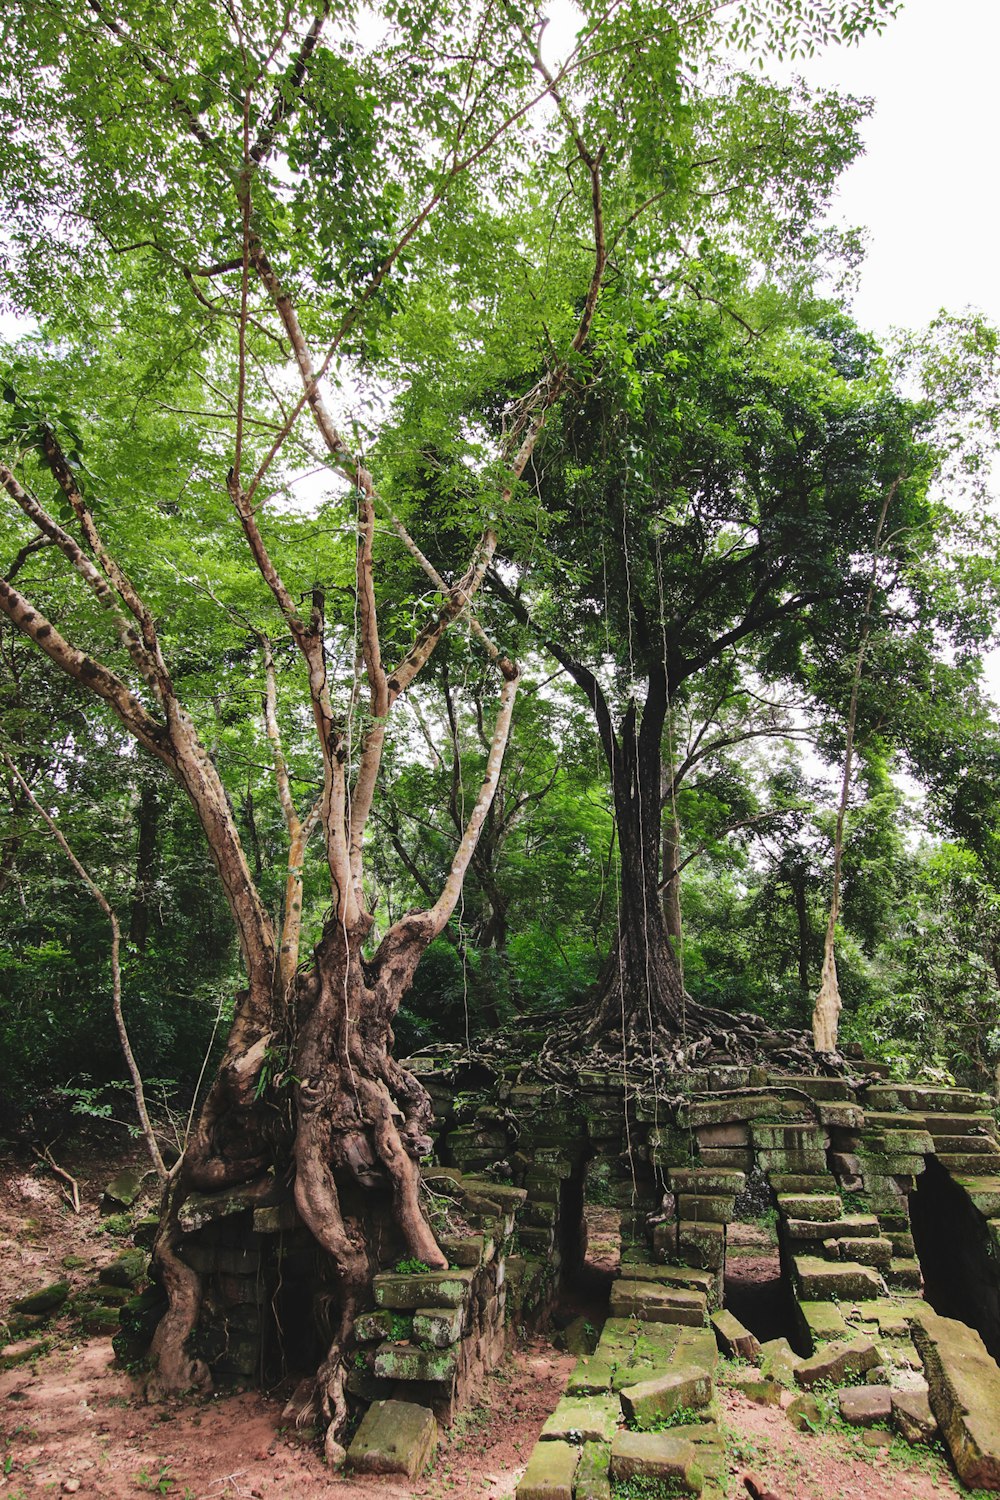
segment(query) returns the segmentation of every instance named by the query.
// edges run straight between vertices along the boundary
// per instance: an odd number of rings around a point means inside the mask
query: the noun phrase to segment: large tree
[[[682,206],[713,187],[702,114],[714,115],[744,195],[759,186],[754,142],[739,139],[747,99],[724,83],[703,108],[688,67],[725,42],[808,45],[836,33],[859,34],[888,6],[879,0],[810,8],[768,0],[752,6],[581,8],[579,36],[559,62],[542,55],[542,16],[512,5],[341,7],[193,0],[136,11],[99,0],[39,1],[5,16],[0,154],[10,304],[38,322],[7,370],[3,534],[17,568],[0,586],[0,611],[57,668],[102,702],[111,716],[183,788],[202,826],[239,938],[246,978],[220,1066],[170,1186],[155,1255],[171,1304],[154,1340],[154,1390],[205,1385],[209,1375],[187,1344],[199,1314],[200,1278],[176,1255],[178,1209],[192,1188],[272,1193],[275,1174],[294,1173],[295,1201],[339,1281],[337,1330],[316,1384],[323,1414],[337,1431],[347,1416],[343,1385],[353,1319],[377,1258],[364,1203],[385,1199],[404,1249],[434,1267],[445,1263],[419,1203],[417,1159],[428,1149],[428,1096],[391,1055],[393,1018],[420,957],[451,915],[496,790],[519,670],[473,619],[500,694],[483,775],[447,874],[433,898],[378,936],[364,862],[390,717],[449,629],[474,603],[505,527],[523,524],[534,508],[524,477],[547,416],[579,382],[609,266],[676,241]],[[196,689],[218,657],[219,634],[258,682],[287,842],[284,898],[276,921],[247,855],[205,700]],[[502,433],[467,421],[468,402],[440,405],[424,483],[414,486],[390,447],[365,464],[387,394],[379,376],[432,383],[459,354],[504,387]],[[304,847],[314,827],[323,837],[331,906],[307,968],[299,969]],[[414,565],[405,596],[384,594],[382,513]],[[285,748],[312,720],[315,794]],[[322,470],[320,499],[295,503],[306,465]]]
[[[709,1046],[738,1047],[737,1022],[689,1002],[659,901],[663,764],[675,756],[671,713],[709,672],[756,684],[793,682],[844,709],[860,632],[869,618],[898,655],[910,655],[914,700],[942,645],[984,639],[979,603],[963,581],[971,531],[928,488],[940,455],[930,442],[928,410],[897,395],[880,352],[828,306],[809,303],[779,319],[775,294],[756,289],[731,308],[707,307],[704,299],[624,301],[617,321],[608,294],[592,380],[557,436],[551,429],[539,462],[540,490],[553,524],[549,559],[511,560],[491,573],[491,588],[545,645],[590,703],[613,790],[621,863],[619,936],[589,1010],[573,1022],[582,1043],[643,1057],[695,1055]]]

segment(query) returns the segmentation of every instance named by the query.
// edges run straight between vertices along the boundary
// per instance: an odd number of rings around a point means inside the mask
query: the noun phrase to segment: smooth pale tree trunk
[[[814,1003],[812,1024],[814,1046],[816,1053],[831,1054],[837,1051],[840,1016],[842,1009],[835,955],[835,933],[839,912],[845,820],[849,801],[860,682],[871,629],[871,613],[883,532],[889,507],[901,481],[901,475],[887,488],[875,532],[872,571],[865,602],[860,641],[854,667],[846,727],[844,768],[835,829],[832,892],[824,943],[824,953],[820,987]]]

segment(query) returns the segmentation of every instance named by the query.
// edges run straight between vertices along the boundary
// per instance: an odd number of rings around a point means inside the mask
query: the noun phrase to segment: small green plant
[[[132,1216],[126,1212],[108,1215],[100,1226],[103,1232],[114,1237],[124,1237],[130,1234],[133,1228]]]
[[[412,1274],[429,1273],[430,1267],[419,1258],[409,1257],[399,1260],[394,1267],[396,1274]]]
[[[175,1487],[177,1480],[170,1474],[169,1463],[162,1461],[158,1470],[154,1473],[143,1467],[135,1477],[136,1487],[146,1492],[167,1495]]]

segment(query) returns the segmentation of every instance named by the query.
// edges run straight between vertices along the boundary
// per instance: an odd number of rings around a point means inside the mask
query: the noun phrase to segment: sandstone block
[[[864,1385],[840,1391],[838,1400],[841,1417],[853,1426],[869,1427],[889,1420],[892,1408],[891,1393],[889,1387],[880,1385]]]
[[[530,1457],[526,1471],[516,1489],[516,1500],[573,1500],[574,1479],[580,1459],[581,1449],[578,1445],[559,1441],[538,1442]]]
[[[619,1431],[612,1445],[610,1464],[610,1476],[613,1483],[622,1483],[636,1478],[667,1481],[682,1492],[699,1495],[704,1487],[704,1474],[698,1464],[694,1444],[669,1432],[643,1433]]]
[[[430,1409],[411,1403],[389,1400],[374,1402],[366,1414],[348,1450],[346,1463],[360,1473],[385,1474],[402,1474],[412,1479],[424,1470],[432,1457],[437,1441],[437,1425]]]
[[[937,1420],[959,1476],[968,1488],[1000,1489],[1000,1371],[977,1332],[961,1322],[939,1316],[927,1308],[912,1323],[913,1340],[923,1360],[929,1391],[930,1407]]]
[[[756,1337],[727,1309],[720,1309],[712,1313],[711,1320],[715,1332],[718,1345],[722,1353],[731,1357],[743,1358],[751,1361],[756,1359],[760,1351],[760,1344]]]
[[[800,1386],[807,1388],[826,1382],[836,1385],[844,1382],[849,1376],[862,1374],[880,1365],[880,1355],[874,1342],[868,1338],[860,1338],[848,1341],[835,1340],[823,1345],[815,1354],[799,1363],[795,1371],[795,1379]]]
[[[655,1378],[625,1387],[620,1392],[621,1408],[627,1420],[635,1426],[646,1427],[671,1417],[680,1410],[698,1410],[709,1405],[712,1393],[712,1378],[708,1371],[696,1366],[682,1365]]]

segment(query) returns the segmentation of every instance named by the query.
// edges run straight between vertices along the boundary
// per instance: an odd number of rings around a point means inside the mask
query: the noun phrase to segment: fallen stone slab
[[[719,1309],[711,1314],[711,1322],[714,1329],[718,1345],[722,1353],[730,1357],[744,1358],[753,1362],[760,1354],[760,1343],[754,1334],[749,1331],[728,1309]]]
[[[107,1214],[133,1206],[145,1188],[156,1182],[156,1173],[152,1168],[130,1167],[117,1174],[104,1188],[100,1206],[103,1213]]]
[[[387,1400],[372,1402],[347,1451],[347,1464],[359,1473],[380,1474],[401,1474],[413,1479],[426,1468],[436,1447],[438,1429],[433,1414],[429,1409],[412,1403]]]
[[[610,1475],[610,1447],[604,1443],[586,1443],[582,1449],[580,1459],[576,1470],[573,1494],[575,1500],[611,1500]]]
[[[621,1421],[623,1408],[617,1397],[609,1395],[564,1396],[547,1419],[539,1436],[539,1441],[563,1441],[581,1445],[592,1443],[610,1443]]]
[[[897,1390],[892,1392],[892,1421],[900,1435],[911,1444],[931,1442],[938,1432],[938,1423],[930,1407],[928,1391],[924,1390]]]
[[[849,1341],[835,1340],[823,1345],[813,1356],[799,1362],[795,1369],[795,1380],[801,1386],[807,1389],[825,1382],[835,1385],[841,1384],[850,1376],[861,1375],[881,1365],[881,1357],[875,1344],[871,1339],[863,1337]]]
[[[784,1218],[795,1220],[832,1223],[843,1218],[843,1204],[839,1195],[822,1193],[808,1193],[778,1192],[777,1197],[778,1208]]]
[[[1000,1491],[1000,1369],[987,1351],[979,1333],[957,1320],[942,1317],[928,1309],[912,1325],[912,1338],[922,1358],[929,1389],[929,1402],[960,1478],[969,1487]]]
[[[731,1389],[737,1391],[750,1401],[763,1406],[780,1406],[783,1387],[780,1383],[764,1375],[757,1368],[749,1367],[726,1372],[724,1383]]]
[[[794,1397],[785,1410],[787,1418],[798,1431],[814,1430],[820,1426],[823,1420],[823,1410],[816,1398],[808,1393],[801,1393]]]
[[[792,1385],[796,1371],[803,1361],[792,1349],[787,1339],[782,1337],[762,1342],[760,1352],[760,1368],[763,1375],[783,1385]]]
[[[798,1241],[809,1240],[821,1241],[829,1237],[840,1239],[878,1238],[881,1232],[878,1218],[873,1215],[845,1215],[833,1221],[790,1218],[785,1221],[784,1230],[790,1240]]]
[[[516,1500],[573,1500],[574,1480],[581,1454],[581,1448],[565,1441],[538,1442],[531,1454],[525,1473],[516,1489]]]
[[[659,1433],[637,1433],[622,1430],[617,1434],[612,1445],[609,1474],[614,1485],[638,1478],[668,1481],[683,1492],[699,1495],[704,1487],[704,1474],[698,1463],[694,1444],[667,1431]],[[519,1489],[518,1500],[525,1500]]]
[[[712,1395],[712,1378],[709,1372],[697,1366],[682,1365],[655,1378],[625,1387],[620,1392],[621,1408],[627,1420],[635,1426],[646,1427],[669,1418],[681,1410],[698,1410],[708,1406]]]
[[[869,1427],[889,1420],[892,1409],[892,1394],[888,1386],[874,1385],[863,1385],[840,1391],[838,1400],[841,1417],[852,1426]]]
[[[32,1315],[48,1315],[62,1307],[69,1295],[70,1285],[68,1281],[60,1281],[41,1288],[17,1300],[12,1305],[13,1312]]]
[[[380,1379],[442,1383],[449,1382],[454,1375],[458,1360],[457,1346],[443,1349],[423,1349],[407,1343],[383,1343],[375,1353],[373,1372]]]
[[[700,1327],[705,1321],[707,1302],[706,1293],[687,1288],[667,1286],[660,1283],[620,1280],[612,1286],[610,1309],[612,1317],[638,1317],[646,1321],[684,1324]]]
[[[794,1264],[801,1295],[806,1300],[836,1300],[842,1303],[879,1298],[883,1292],[882,1277],[872,1268],[848,1261],[829,1261],[813,1256],[795,1256]]]
[[[823,1301],[801,1300],[798,1305],[805,1320],[814,1344],[818,1341],[846,1335],[848,1330],[843,1314],[835,1304]]]

